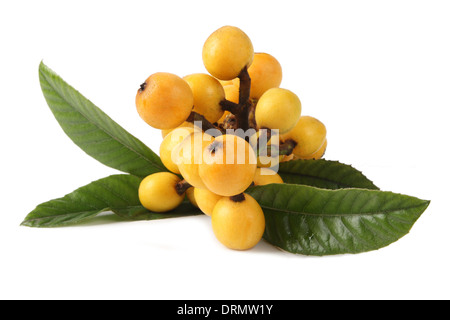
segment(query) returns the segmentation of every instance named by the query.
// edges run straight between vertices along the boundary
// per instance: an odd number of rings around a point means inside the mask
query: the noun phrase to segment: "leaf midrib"
[[[284,172],[282,171],[280,172],[283,176],[283,174],[287,174],[301,177],[305,177],[317,180],[323,181],[337,185],[340,189],[353,188],[354,188],[354,186],[346,184],[341,183],[330,179],[324,178],[317,176],[310,175],[306,174],[295,173],[291,172]],[[366,188],[360,188],[362,189],[366,189],[370,190],[372,189]]]
[[[339,213],[332,214],[318,213],[311,213],[294,211],[272,207],[267,206],[260,203],[260,206],[264,209],[265,209],[291,214],[305,215],[319,217],[335,217],[358,216],[368,216],[380,214],[391,214],[391,213],[403,210],[409,210],[421,207],[427,204],[426,203],[425,201],[424,203],[413,206],[403,208],[399,208],[391,211],[382,211],[368,212],[360,213],[362,212],[354,213],[349,213],[345,214]]]
[[[26,221],[31,221],[42,220],[57,217],[61,217],[70,216],[76,214],[78,215],[86,213],[102,212],[116,210],[123,210],[135,208],[140,208],[143,206],[139,205],[132,205],[128,206],[120,207],[115,207],[113,208],[109,206],[110,207],[98,208],[100,209],[93,208],[89,210],[84,210],[68,212],[67,213],[50,215],[39,217],[27,219]]]
[[[67,103],[73,109],[77,112],[91,124],[93,125],[106,134],[111,138],[139,156],[141,158],[150,164],[156,167],[157,167],[163,171],[166,171],[158,165],[152,162],[145,156],[116,137],[103,127],[94,122],[91,121],[82,111],[74,107],[74,105],[65,99],[58,90],[58,89],[53,86],[50,82],[48,77],[40,68],[39,72],[45,79],[47,83],[59,97]],[[76,92],[81,95],[78,91]],[[62,112],[66,112],[68,111],[64,111]],[[111,121],[113,121],[112,118]]]

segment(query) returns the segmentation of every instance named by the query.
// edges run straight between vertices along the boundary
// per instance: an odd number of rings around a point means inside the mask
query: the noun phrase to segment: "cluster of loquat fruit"
[[[159,72],[151,75],[140,87],[136,96],[136,107],[141,118],[152,127],[162,130],[163,141],[160,146],[160,159],[169,171],[151,174],[140,183],[139,198],[143,206],[152,212],[168,212],[179,206],[186,196],[190,202],[211,218],[213,231],[219,241],[230,249],[243,250],[251,248],[259,242],[265,230],[265,220],[263,211],[257,201],[245,192],[250,186],[284,182],[275,170],[280,162],[295,159],[318,159],[322,157],[327,145],[325,125],[314,117],[301,115],[302,107],[299,97],[290,90],[280,88],[282,77],[282,66],[272,55],[265,53],[255,53],[250,39],[240,28],[226,25],[211,34],[204,44],[202,54],[203,62],[209,74],[197,73],[182,77],[169,73]]]

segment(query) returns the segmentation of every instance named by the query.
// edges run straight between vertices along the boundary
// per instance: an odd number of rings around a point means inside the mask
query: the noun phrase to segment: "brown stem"
[[[258,137],[257,142],[257,146],[258,150],[266,147],[270,140],[272,136],[272,130],[264,127],[259,130],[260,134]],[[266,144],[262,145],[262,138],[265,137],[265,143]]]
[[[233,114],[237,114],[242,111],[242,106],[231,101],[225,99],[219,102],[220,105],[224,111],[228,111],[232,113]]]
[[[175,185],[175,189],[178,195],[183,195],[186,191],[188,189],[193,186],[186,181],[187,180],[181,180]]]
[[[231,127],[243,129],[245,131],[250,128],[256,128],[256,122],[254,121],[254,108],[252,109],[253,104],[250,101],[250,94],[251,80],[248,72],[247,67],[244,67],[238,76],[239,80],[239,104],[225,99],[219,103],[224,111],[228,111],[234,115],[233,124]],[[229,123],[225,126],[230,127]],[[251,113],[253,116],[249,119]]]
[[[248,111],[248,127],[256,130],[257,129],[257,125],[255,117],[256,105],[256,101],[251,100],[251,104]]]
[[[192,111],[186,121],[190,122],[195,124],[195,120],[201,122],[202,130],[216,129],[220,131],[221,134],[225,134],[225,129],[237,129],[239,128],[245,131],[251,128],[256,128],[256,121],[254,120],[255,104],[250,101],[250,94],[251,80],[246,66],[244,67],[238,76],[240,81],[239,90],[239,103],[235,103],[226,99],[223,100],[219,103],[224,111],[228,111],[232,113],[232,117],[230,117],[222,124],[217,126],[208,121],[204,116],[193,111]]]
[[[298,143],[295,141],[291,139],[289,139],[284,142],[285,143],[280,144],[279,149],[279,155],[291,155],[294,149],[297,145]]]
[[[288,155],[292,154],[293,151],[297,144],[298,143],[293,140],[289,139],[282,143],[278,146],[278,150],[277,151],[276,146],[270,144],[263,146],[259,146],[259,140],[258,143],[257,156],[260,156],[262,151],[264,151],[264,152],[263,156],[274,157],[281,155]]]
[[[240,193],[240,194],[229,197],[231,198],[229,199],[235,202],[241,202],[245,200],[245,196],[244,193]]]
[[[201,129],[204,131],[211,129],[215,129],[222,133],[222,134],[226,132],[221,128],[216,126],[210,122],[202,115],[196,112],[192,111],[188,118],[185,120],[188,122],[190,122],[194,124],[195,126],[196,122],[200,122],[201,124]]]
[[[247,104],[250,98],[251,79],[249,75],[247,67],[244,67],[238,76],[239,80],[240,80],[239,95],[239,105],[243,105]]]
[[[237,126],[239,128],[245,131],[249,129],[249,122],[248,115],[249,105],[245,103],[244,107],[240,113],[236,114]]]
[[[242,108],[240,112],[236,116],[238,127],[245,131],[249,129],[249,111],[251,104],[249,100],[250,98],[251,79],[250,78],[247,67],[244,67],[240,73],[238,77],[240,81],[239,92],[239,104]]]
[[[237,124],[236,116],[232,114],[228,114],[225,118],[222,123],[218,124],[221,130],[233,129],[234,130],[238,129]]]

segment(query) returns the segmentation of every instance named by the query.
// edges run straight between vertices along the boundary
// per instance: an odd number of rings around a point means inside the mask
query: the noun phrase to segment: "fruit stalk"
[[[189,116],[185,121],[190,122],[196,125],[196,123],[201,123],[201,128],[204,132],[210,129],[214,129],[218,131],[217,133],[225,134],[225,130],[223,128],[216,126],[210,122],[202,115],[194,111],[192,111]]]
[[[232,113],[233,114],[237,114],[241,112],[242,110],[242,106],[241,104],[237,104],[233,102],[226,99],[223,100],[219,102],[220,105],[224,111],[228,111]]]
[[[279,149],[279,155],[291,155],[294,149],[297,145],[297,142],[291,139],[289,139],[280,144]]]
[[[250,106],[248,108],[248,127],[256,130],[257,129],[257,125],[255,117],[256,103],[256,102],[251,100],[250,102]]]
[[[188,189],[193,186],[186,181],[187,180],[181,180],[175,185],[175,189],[178,195],[183,195],[186,191]]]
[[[250,76],[248,72],[248,68],[244,67],[240,73],[238,77],[240,81],[239,94],[239,104],[243,106],[247,105],[249,101],[250,97],[251,80]]]
[[[234,202],[241,202],[245,200],[245,196],[244,193],[241,193],[230,197],[230,200]]]
[[[221,123],[218,124],[218,126],[224,130],[228,129],[232,129],[234,130],[238,129],[236,117],[234,114],[230,114],[226,116],[225,120]]]
[[[250,100],[250,95],[251,79],[248,72],[247,67],[243,68],[238,77],[240,81],[239,92],[239,103],[237,104],[231,101],[224,99],[219,103],[224,111],[229,111],[235,116],[228,119],[232,121],[225,126],[217,126],[208,121],[204,116],[194,111],[192,111],[186,121],[193,123],[197,121],[201,123],[202,127],[201,129],[205,131],[209,129],[216,129],[224,134],[226,129],[228,128],[248,130],[250,128],[256,128],[256,123],[254,117],[255,105]]]
[[[228,111],[232,113],[235,117],[237,123],[236,128],[240,128],[246,130],[249,128],[256,128],[256,123],[254,120],[254,108],[253,104],[250,100],[250,95],[251,79],[249,75],[247,67],[244,67],[238,76],[239,80],[239,104],[225,99],[219,103],[224,111]]]
[[[238,77],[240,81],[239,84],[239,105],[241,106],[241,110],[236,116],[238,127],[245,131],[249,129],[249,112],[251,104],[250,99],[250,95],[251,79],[249,75],[247,67],[244,67],[240,73]]]

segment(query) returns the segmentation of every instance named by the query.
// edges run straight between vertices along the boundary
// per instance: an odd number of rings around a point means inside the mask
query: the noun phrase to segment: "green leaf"
[[[64,131],[73,141],[77,145],[88,154],[105,165],[137,176],[144,177],[150,174],[161,171],[167,171],[157,155],[139,140],[130,134],[115,122],[101,110],[62,79],[41,61],[39,68],[39,76],[42,91],[47,102],[56,119]]]
[[[299,184],[312,186],[320,188],[330,189],[353,188],[358,188],[378,190],[379,188],[371,181],[359,171],[349,165],[343,164],[337,161],[333,161],[322,159],[317,160],[294,160],[280,163],[279,173],[285,183],[294,184]]]
[[[55,227],[77,223],[96,216],[101,213],[107,211],[111,211],[123,218],[134,220],[150,220],[192,215],[201,213],[198,209],[188,208],[186,204],[169,213],[157,213],[151,212],[146,209],[140,204],[138,196],[138,190],[141,178],[130,175],[113,175],[108,177],[95,181],[72,192],[64,197],[46,202],[39,205],[31,212],[27,216],[21,225],[32,227]]]
[[[282,249],[292,253],[317,256],[350,253],[359,253],[378,249],[386,246],[396,241],[408,233],[412,226],[429,205],[429,201],[395,193],[364,189],[348,189],[330,190],[301,185],[285,184],[274,184],[252,188],[247,192],[258,201],[264,212],[266,220],[266,227],[264,238],[270,243]]]
[[[193,206],[188,200],[181,202],[180,206],[173,210],[168,212],[160,213],[151,212],[141,206],[136,207],[122,208],[117,208],[111,210],[119,216],[125,218],[129,220],[151,220],[171,218],[182,217],[186,216],[199,215],[203,214],[199,209]]]

